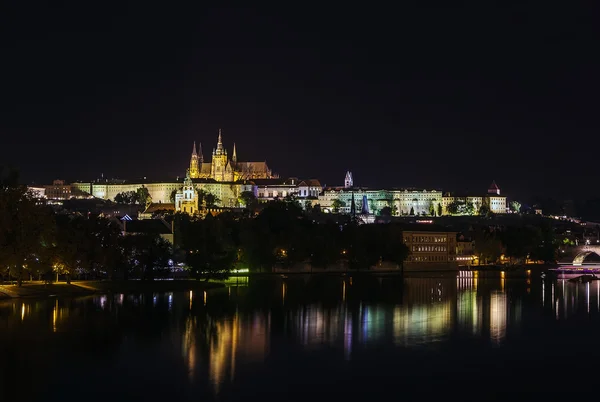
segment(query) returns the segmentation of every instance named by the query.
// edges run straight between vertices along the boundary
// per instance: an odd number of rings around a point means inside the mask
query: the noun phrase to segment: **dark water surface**
[[[257,279],[207,292],[96,296],[83,298],[6,301],[0,304],[0,400],[57,401],[145,401],[378,400],[528,400],[536,396],[560,401],[582,392],[592,396],[600,354],[600,282],[577,284],[533,275],[513,277],[509,274],[463,272],[436,277],[314,276]]]

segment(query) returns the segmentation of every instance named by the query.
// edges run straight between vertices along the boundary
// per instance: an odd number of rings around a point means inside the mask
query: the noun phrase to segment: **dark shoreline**
[[[38,282],[32,283],[24,283],[22,287],[17,287],[16,285],[0,284],[0,299],[29,298],[39,298],[59,296],[83,296],[96,294],[127,293],[167,292],[174,291],[203,290],[224,287],[223,283],[191,280],[161,280],[158,281],[74,281],[70,284],[62,283],[46,285]]]

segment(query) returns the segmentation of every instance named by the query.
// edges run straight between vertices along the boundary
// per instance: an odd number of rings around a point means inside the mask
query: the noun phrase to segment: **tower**
[[[346,188],[352,188],[353,186],[353,180],[352,173],[349,171],[348,170],[345,177],[344,186]]]
[[[194,140],[192,155],[191,156],[190,165],[188,173],[190,178],[198,178],[200,174],[199,161],[198,155],[196,151],[196,144]]]
[[[193,183],[191,179],[191,173],[189,169],[186,173],[186,177],[184,180],[182,189],[178,191],[175,196],[175,210],[178,212],[182,212],[190,214],[195,214],[198,210],[198,199],[196,190]]]
[[[211,177],[217,181],[226,181],[225,174],[226,168],[228,163],[227,152],[223,146],[221,129],[219,129],[219,133],[218,137],[217,146],[213,151],[212,158],[211,173]]]
[[[238,162],[237,161],[236,146],[234,142],[233,146],[232,159],[231,159],[234,164]]]
[[[495,181],[493,181],[490,186],[488,190],[488,194],[493,194],[500,195],[500,190]]]

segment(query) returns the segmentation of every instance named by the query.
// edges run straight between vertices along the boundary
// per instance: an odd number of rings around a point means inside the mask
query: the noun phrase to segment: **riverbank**
[[[24,283],[20,288],[16,285],[0,285],[0,299],[21,298],[38,298],[58,296],[82,296],[95,294],[118,293],[132,293],[163,292],[197,290],[204,290],[225,286],[221,283],[190,280],[173,280],[165,281],[74,281],[70,284],[63,283],[45,284],[41,282]]]

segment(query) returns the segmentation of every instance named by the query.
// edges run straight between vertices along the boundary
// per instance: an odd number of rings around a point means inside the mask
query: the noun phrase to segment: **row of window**
[[[412,246],[411,249],[414,252],[445,252],[447,251],[447,247],[445,246]]]
[[[447,242],[447,237],[445,236],[413,236],[411,237],[405,237],[405,243],[411,242],[414,243],[443,243]]]
[[[441,255],[435,255],[431,256],[409,256],[408,259],[409,262],[445,262],[452,261],[455,259],[452,257],[448,257]]]

